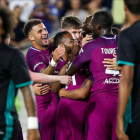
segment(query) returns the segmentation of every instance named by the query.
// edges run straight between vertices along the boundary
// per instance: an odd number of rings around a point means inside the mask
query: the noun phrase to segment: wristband
[[[57,64],[53,59],[53,57],[50,63],[52,66],[52,67],[56,67],[57,65]]]
[[[28,117],[27,124],[27,128],[30,129],[38,129],[38,121],[37,117]]]

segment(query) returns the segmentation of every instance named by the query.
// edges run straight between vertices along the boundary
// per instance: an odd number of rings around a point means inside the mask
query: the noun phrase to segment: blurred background
[[[123,27],[128,26],[128,23],[129,24],[125,18],[124,9],[124,5],[123,0],[0,0],[0,5],[6,6],[8,7],[14,12],[15,16],[15,26],[14,30],[15,36],[11,38],[11,45],[12,45],[19,48],[23,53],[25,55],[27,51],[31,44],[30,43],[28,39],[24,36],[23,31],[23,27],[25,23],[29,19],[34,18],[38,18],[42,20],[46,27],[49,33],[49,37],[53,36],[54,35],[58,32],[60,31],[60,21],[62,17],[68,15],[72,15],[76,16],[83,22],[88,15],[92,15],[96,12],[102,10],[110,12],[113,16],[114,20],[114,27],[117,27],[121,29]],[[18,98],[17,96],[16,104],[18,112],[24,135],[26,135],[27,126],[27,114],[25,110],[24,104],[21,92],[19,90]],[[45,14],[46,9],[47,10],[47,14]]]
[[[91,15],[92,15],[96,12],[102,10],[110,12],[113,15],[114,19],[114,27],[116,27],[120,28],[123,26],[127,25],[127,21],[125,17],[123,6],[123,0],[0,0],[0,5],[6,6],[10,8],[15,14],[15,27],[14,31],[16,36],[11,38],[11,45],[12,45],[21,49],[24,49],[30,46],[29,40],[24,36],[23,31],[23,27],[25,22],[29,19],[34,18],[38,18],[42,20],[46,27],[49,33],[49,37],[53,36],[54,35],[58,32],[60,31],[60,21],[63,16],[69,15],[73,15],[78,17],[81,21],[85,20],[86,16]]]

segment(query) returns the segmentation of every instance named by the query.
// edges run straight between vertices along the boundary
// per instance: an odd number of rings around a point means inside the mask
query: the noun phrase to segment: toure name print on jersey
[[[102,54],[116,54],[116,48],[101,48]]]

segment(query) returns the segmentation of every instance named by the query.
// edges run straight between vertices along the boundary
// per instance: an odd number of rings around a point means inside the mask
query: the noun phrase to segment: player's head
[[[125,6],[125,11],[127,18],[130,14],[130,13],[134,15],[140,15],[140,0],[124,0]]]
[[[105,30],[108,31],[110,30],[110,32],[113,24],[113,18],[111,14],[105,11],[101,11],[96,13],[95,13],[92,18],[93,31],[94,35],[93,34],[94,38],[97,38],[101,36],[101,33],[105,31]]]
[[[48,37],[48,32],[45,26],[42,22],[42,20],[36,19],[30,19],[32,20],[28,20],[28,22],[24,25],[24,29],[23,29],[25,36],[27,36],[35,48],[36,44],[37,45],[41,47],[46,47],[48,44],[48,39],[47,41]]]
[[[67,31],[62,31],[64,32],[60,32],[55,35],[54,40],[54,46],[58,47],[58,45],[61,45],[61,47],[65,47],[66,52],[69,54],[71,54],[74,44],[74,40],[72,35],[70,35],[72,34]]]
[[[8,34],[13,34],[14,21],[14,17],[12,11],[11,11],[7,8],[3,6],[4,7],[0,6],[0,40],[5,40]]]
[[[92,16],[90,15],[89,17],[88,15],[83,23],[82,28],[82,33],[85,38],[86,34],[89,34],[93,32],[93,28],[91,20],[92,20]]]
[[[73,34],[78,41],[81,39],[80,34],[82,25],[81,21],[76,17],[71,15],[69,16],[63,17],[61,20],[61,25],[62,31],[67,31]]]

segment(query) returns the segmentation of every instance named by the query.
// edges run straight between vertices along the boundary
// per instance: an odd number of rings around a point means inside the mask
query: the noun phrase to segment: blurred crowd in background
[[[88,15],[92,15],[96,12],[102,10],[108,11],[108,12],[112,13],[112,14],[114,18],[114,27],[122,28],[122,26],[127,26],[127,19],[125,19],[124,8],[123,9],[124,4],[122,0],[0,0],[0,5],[7,6],[14,12],[15,16],[15,27],[14,31],[15,35],[11,38],[11,45],[12,45],[21,49],[25,48],[30,47],[30,44],[27,38],[24,36],[23,31],[23,27],[25,23],[28,19],[35,18],[41,19],[45,25],[49,33],[49,37],[50,37],[56,34],[56,33],[60,31],[60,21],[63,16],[72,15],[76,16],[83,22]]]

